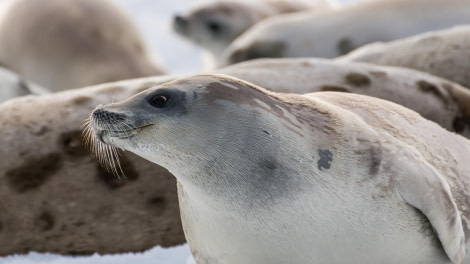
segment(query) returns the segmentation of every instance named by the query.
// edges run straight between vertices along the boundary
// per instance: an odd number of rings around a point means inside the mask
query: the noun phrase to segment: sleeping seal
[[[470,88],[470,25],[464,25],[442,30],[428,32],[410,37],[389,42],[381,42],[369,44],[359,48],[341,57],[337,58],[338,61],[362,62],[384,65],[403,67],[415,69],[433,74],[461,84]]]
[[[51,91],[55,91],[81,87],[101,83],[162,74],[162,70],[151,61],[137,29],[127,15],[112,2],[108,0],[43,0],[39,1],[21,0],[8,0],[0,2],[0,64],[29,80]]]
[[[383,0],[381,1],[364,1],[341,8],[329,10],[319,13],[305,12],[281,15],[264,20],[252,27],[232,42],[218,59],[218,67],[246,60],[263,57],[316,57],[333,58],[344,54],[362,45],[377,41],[389,41],[410,36],[428,31],[442,29],[459,24],[470,24],[470,0],[451,0],[447,1],[435,0]]]
[[[185,39],[202,48],[206,51],[207,63],[213,63],[227,46],[237,37],[253,25],[265,18],[285,13],[304,11],[308,9],[319,11],[326,9],[332,8],[336,5],[329,0],[318,0],[308,1],[294,0],[288,1],[282,0],[242,1],[225,0],[221,1],[211,1],[194,7],[186,15],[175,15],[173,21],[173,31]]]

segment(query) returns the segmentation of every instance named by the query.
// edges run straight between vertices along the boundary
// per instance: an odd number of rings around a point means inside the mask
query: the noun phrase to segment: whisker
[[[123,132],[128,130],[133,129],[130,125],[121,122],[114,126],[99,121],[88,117],[84,122],[82,126],[82,138],[86,149],[91,152],[103,168],[104,168],[110,173],[114,175],[119,179],[125,178],[125,174],[121,165],[120,161],[120,157],[121,153],[119,148],[113,146],[107,145],[98,140],[95,135],[93,130],[93,126],[103,127],[112,131],[118,131]]]

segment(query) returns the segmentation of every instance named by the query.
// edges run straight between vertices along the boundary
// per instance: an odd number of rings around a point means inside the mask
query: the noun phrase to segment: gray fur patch
[[[344,38],[339,39],[337,43],[337,47],[338,55],[343,55],[348,53],[354,49],[355,49],[355,46],[350,38],[346,37],[342,37]]]
[[[317,163],[319,171],[320,170],[326,169],[324,170],[330,169],[331,165],[332,160],[333,162],[333,157],[331,151],[327,149],[325,150],[319,149],[318,152],[320,158]]]

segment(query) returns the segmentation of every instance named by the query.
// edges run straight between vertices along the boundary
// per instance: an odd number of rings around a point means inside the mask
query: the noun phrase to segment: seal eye
[[[208,21],[206,25],[209,30],[214,33],[219,33],[221,27],[220,26],[217,22],[212,21]]]
[[[170,97],[166,95],[158,94],[150,98],[150,101],[149,101],[152,106],[159,108],[163,108],[167,106]]]

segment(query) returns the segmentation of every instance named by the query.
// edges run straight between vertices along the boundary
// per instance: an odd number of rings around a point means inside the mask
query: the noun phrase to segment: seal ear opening
[[[461,264],[466,254],[465,243],[465,234],[463,229],[461,215],[453,199],[450,188],[444,176],[422,158],[422,162],[409,162],[411,156],[405,154],[395,160],[395,164],[396,168],[400,168],[401,175],[397,175],[398,190],[403,199],[412,206],[418,209],[427,217],[434,229],[447,255],[452,262],[456,264]]]

